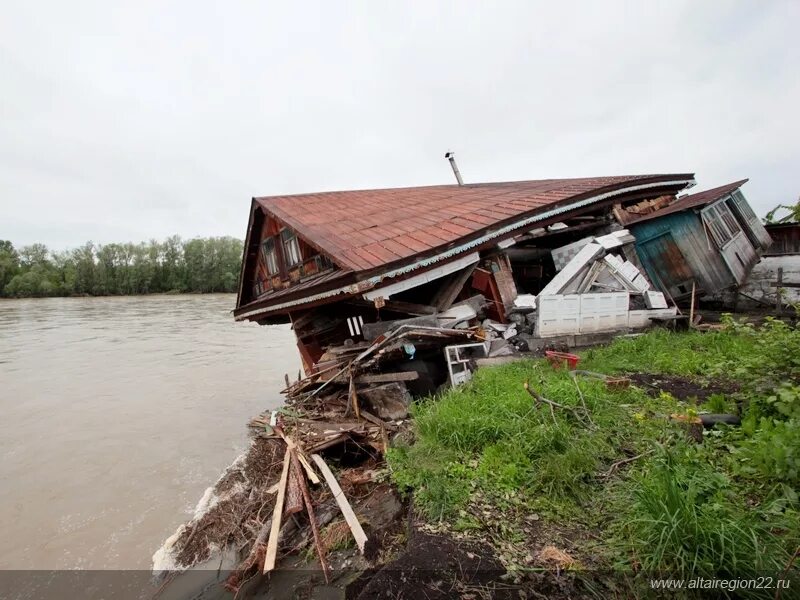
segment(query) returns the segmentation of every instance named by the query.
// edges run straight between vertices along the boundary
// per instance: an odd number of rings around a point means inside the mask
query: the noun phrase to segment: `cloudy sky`
[[[694,171],[701,189],[749,176],[745,191],[759,215],[800,195],[800,42],[797,37],[800,9],[798,1],[528,2],[342,2],[74,1],[3,2],[0,26],[0,236],[20,245],[41,240],[57,250],[85,242],[137,241],[171,235],[243,235],[251,196],[372,187],[410,186],[453,182],[444,151],[454,150],[466,182],[618,174]]]

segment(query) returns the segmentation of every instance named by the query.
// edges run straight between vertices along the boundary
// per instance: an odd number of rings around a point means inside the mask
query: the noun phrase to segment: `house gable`
[[[310,282],[323,274],[332,273],[338,269],[329,256],[310,243],[295,231],[259,206],[254,206],[245,252],[240,295],[237,306],[264,299],[280,291],[289,289],[299,284]]]

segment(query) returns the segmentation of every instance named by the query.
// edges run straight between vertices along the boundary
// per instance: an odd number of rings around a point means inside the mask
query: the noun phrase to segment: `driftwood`
[[[352,533],[360,552],[363,554],[367,537],[356,516],[344,494],[338,482],[323,458],[319,454],[314,454],[310,457],[317,465],[332,492],[337,503]]]

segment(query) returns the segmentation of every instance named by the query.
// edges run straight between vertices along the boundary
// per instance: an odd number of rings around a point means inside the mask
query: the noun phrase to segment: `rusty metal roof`
[[[677,199],[677,201],[668,206],[653,212],[631,220],[627,220],[627,225],[630,225],[690,209],[707,205],[738,189],[750,179],[744,179],[738,181],[704,191],[688,195]]]
[[[511,182],[332,192],[254,198],[255,202],[327,254],[342,268],[358,272],[386,266],[438,248],[444,247],[492,228],[567,202],[642,184],[692,179],[692,174],[674,175],[639,175]]]

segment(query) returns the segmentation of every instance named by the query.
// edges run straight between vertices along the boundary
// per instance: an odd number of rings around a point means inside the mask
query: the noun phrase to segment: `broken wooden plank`
[[[435,294],[431,304],[440,311],[444,311],[450,308],[469,279],[478,263],[475,263],[450,276],[450,277]]]
[[[373,323],[365,323],[362,327],[362,333],[367,340],[377,340],[381,335],[386,334],[392,330],[404,325],[436,327],[438,323],[435,316],[427,315],[425,316],[414,317],[407,319],[401,319],[385,321],[381,321]]]
[[[361,383],[365,384],[390,382],[399,381],[411,381],[419,378],[419,373],[416,371],[401,371],[403,372],[368,374],[358,376],[355,380],[356,383]]]
[[[363,554],[367,537],[352,508],[334,475],[322,457],[318,454],[312,454],[311,458],[316,463],[328,485],[352,533],[360,552]]]
[[[351,370],[349,382],[349,397],[351,405],[355,415],[356,419],[361,419],[360,414],[358,398],[357,394],[353,375]]]
[[[315,485],[320,483],[320,480],[303,454],[300,450],[301,450],[297,444],[293,439],[285,434],[281,428],[275,427],[274,429],[285,442],[289,449],[298,449],[299,460],[305,471],[308,477]]]
[[[287,451],[290,453],[292,461],[294,465],[294,469],[298,474],[300,488],[305,505],[313,535],[315,547],[316,547],[321,566],[326,583],[329,583],[329,568],[325,556],[325,550],[321,542],[320,538],[318,525],[309,490],[305,481],[300,474],[301,470],[296,448],[291,448]]]
[[[389,428],[396,429],[396,427],[393,423],[385,421],[379,418],[371,413],[367,411],[362,408],[360,412],[362,417],[366,420],[382,428]]]
[[[274,570],[276,561],[278,540],[283,512],[289,468],[291,461],[290,449],[287,447],[284,457],[282,473],[279,482],[277,495],[273,511],[271,526],[264,563],[263,574]]]
[[[432,306],[395,300],[385,300],[384,310],[388,310],[394,312],[399,312],[422,316],[435,314],[437,311],[436,307]]]

